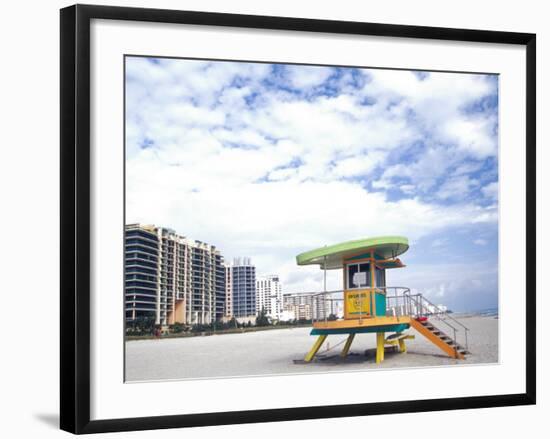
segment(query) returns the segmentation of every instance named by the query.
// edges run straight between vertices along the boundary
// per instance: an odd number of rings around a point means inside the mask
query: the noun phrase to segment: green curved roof
[[[296,258],[298,265],[310,265],[319,264],[322,269],[326,260],[326,269],[333,269],[342,268],[344,259],[350,258],[359,254],[365,253],[374,249],[377,257],[382,259],[395,258],[409,249],[408,238],[400,236],[383,236],[370,238],[354,240],[320,248],[299,254]]]

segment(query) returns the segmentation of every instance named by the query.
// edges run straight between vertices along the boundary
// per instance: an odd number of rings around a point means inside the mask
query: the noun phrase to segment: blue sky
[[[342,241],[381,235],[403,235],[409,237],[411,248],[402,258],[408,267],[388,272],[389,285],[406,285],[457,311],[481,309],[498,306],[498,76],[408,71],[130,57],[126,59],[126,98],[127,222],[151,223],[172,228],[183,235],[216,245],[228,260],[238,256],[251,256],[259,274],[280,274],[286,291],[307,291],[320,289],[323,274],[314,267],[297,267],[294,259],[297,253]],[[328,286],[340,289],[341,273],[331,273]]]

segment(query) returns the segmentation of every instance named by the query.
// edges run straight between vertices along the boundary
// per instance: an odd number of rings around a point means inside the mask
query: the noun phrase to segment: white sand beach
[[[415,336],[415,340],[407,340],[408,353],[403,354],[387,349],[384,363],[375,364],[375,334],[357,334],[347,358],[341,359],[339,355],[346,335],[330,335],[312,363],[301,362],[316,338],[309,335],[310,328],[279,329],[237,334],[229,334],[153,340],[126,341],[126,381],[141,381],[284,374],[293,374],[359,370],[379,368],[396,368],[474,364],[498,362],[498,318],[491,316],[479,316],[473,315],[456,318],[470,329],[468,338],[470,355],[464,360],[451,359],[424,337],[412,329],[407,332]]]

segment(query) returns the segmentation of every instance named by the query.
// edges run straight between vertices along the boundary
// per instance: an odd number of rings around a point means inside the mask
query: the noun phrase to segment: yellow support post
[[[306,356],[304,360],[306,362],[310,362],[318,351],[327,337],[327,335],[320,335],[316,341],[315,342],[311,349]]]
[[[405,353],[407,352],[406,343],[405,345],[405,340],[404,338],[400,338],[398,341],[399,345],[399,349],[401,353]]]
[[[399,346],[399,351],[402,353],[406,353],[407,351],[405,340],[409,339],[413,339],[416,337],[413,335],[403,334],[401,333],[397,333],[392,336],[388,337],[385,341],[385,345]]]
[[[341,357],[344,358],[346,357],[353,341],[355,334],[356,333],[350,333],[346,341],[343,349],[340,354]]]
[[[384,349],[385,341],[384,332],[378,332],[376,338],[377,342],[376,359],[376,363],[379,364],[383,361],[384,361]]]

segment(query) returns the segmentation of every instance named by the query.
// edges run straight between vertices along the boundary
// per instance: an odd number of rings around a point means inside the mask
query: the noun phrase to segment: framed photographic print
[[[76,5],[61,10],[61,428],[74,433],[86,433],[535,404],[535,38],[534,34],[182,11]]]

